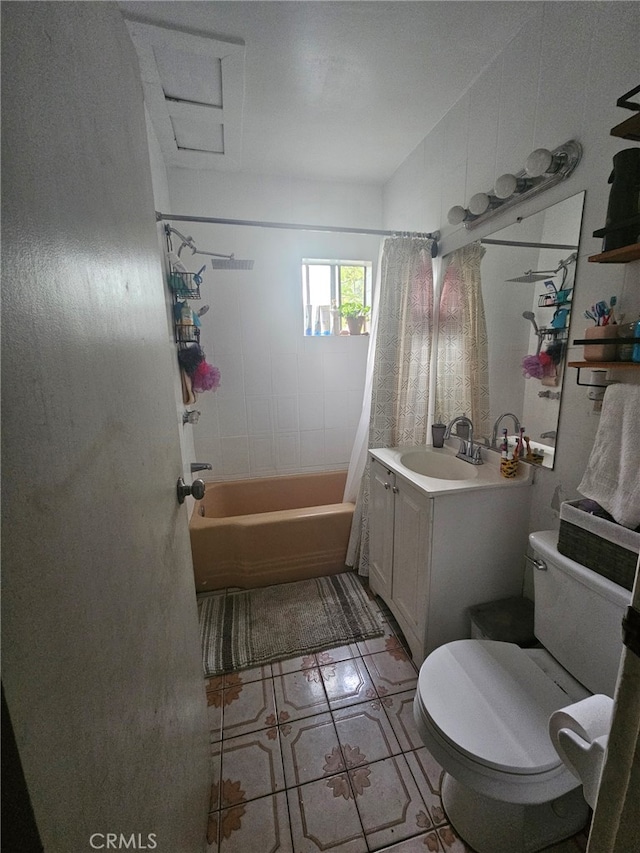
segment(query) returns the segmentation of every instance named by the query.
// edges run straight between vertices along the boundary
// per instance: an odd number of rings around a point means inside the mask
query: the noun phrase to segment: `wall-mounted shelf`
[[[572,361],[567,363],[569,367],[580,368],[589,368],[593,370],[626,369],[640,369],[640,363],[636,362],[606,361],[608,362],[588,361]]]
[[[585,387],[593,387],[597,388],[608,387],[608,383],[603,385],[592,383],[580,382],[581,372],[582,369],[588,369],[592,371],[600,370],[605,371],[613,369],[627,369],[640,369],[640,363],[634,362],[628,362],[612,361],[608,362],[586,361],[573,361],[567,363],[569,367],[577,368],[576,384]]]
[[[640,259],[640,243],[636,243],[627,246],[593,255],[588,258],[589,262],[596,263],[628,263],[632,261]]]
[[[634,111],[637,113],[611,129],[610,134],[617,137],[634,141],[640,141],[640,104],[631,100],[631,98],[640,92],[640,86],[637,86],[617,99],[616,105]]]

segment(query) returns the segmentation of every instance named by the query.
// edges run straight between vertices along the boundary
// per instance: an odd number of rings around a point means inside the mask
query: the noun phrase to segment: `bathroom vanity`
[[[371,450],[369,583],[373,591],[385,601],[398,621],[410,647],[414,663],[419,666],[430,651],[446,642],[470,637],[469,607],[480,603],[522,594],[532,476],[531,466],[521,464],[517,478],[506,480],[499,475],[499,453],[485,452],[486,464],[475,466],[455,458],[455,449],[441,448],[388,448]]]

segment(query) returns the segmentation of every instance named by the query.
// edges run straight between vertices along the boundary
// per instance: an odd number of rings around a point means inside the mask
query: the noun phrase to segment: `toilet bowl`
[[[423,742],[445,771],[442,794],[444,808],[456,831],[479,853],[512,853],[536,850],[581,830],[589,814],[578,782],[561,760],[548,735],[548,719],[553,712],[590,694],[542,650],[524,650],[514,644],[481,640],[459,640],[434,650],[421,667],[414,706],[414,718]],[[564,684],[561,688],[552,675]]]
[[[445,771],[441,790],[444,809],[458,834],[479,853],[532,853],[578,832],[586,823],[589,812],[580,783],[562,761],[549,736],[549,717],[556,711],[600,691],[612,696],[621,652],[620,623],[631,593],[559,554],[555,547],[557,534],[546,532],[529,537],[544,568],[534,578],[536,605],[535,628],[538,639],[552,648],[524,649],[510,643],[487,640],[457,640],[435,649],[421,666],[414,704],[414,718],[423,742]]]

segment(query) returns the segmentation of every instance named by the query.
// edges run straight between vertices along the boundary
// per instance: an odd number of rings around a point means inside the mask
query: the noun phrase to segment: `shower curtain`
[[[474,435],[490,435],[489,413],[488,348],[486,324],[481,287],[480,264],[486,250],[479,243],[473,243],[453,252],[443,259],[447,264],[442,285],[439,303],[435,412],[437,420],[446,424],[459,415],[468,415],[474,426]]]
[[[368,541],[369,466],[367,448],[426,443],[427,430],[433,306],[432,238],[399,236],[385,239],[379,266],[377,297],[372,324],[364,403],[348,473],[345,500],[357,500],[346,559],[348,565],[357,567],[361,575],[368,575]]]

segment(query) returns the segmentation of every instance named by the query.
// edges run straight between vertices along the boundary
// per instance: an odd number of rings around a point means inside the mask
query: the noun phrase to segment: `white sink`
[[[436,452],[425,448],[407,452],[401,455],[400,463],[413,472],[436,479],[449,480],[472,480],[478,478],[478,467],[450,455]]]

